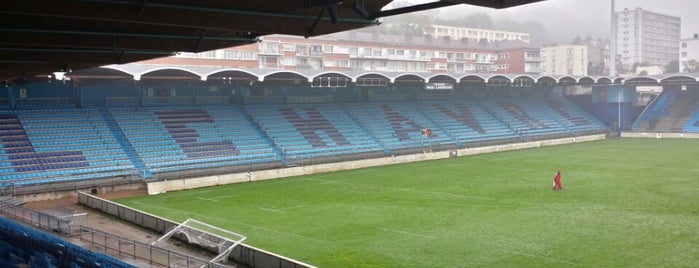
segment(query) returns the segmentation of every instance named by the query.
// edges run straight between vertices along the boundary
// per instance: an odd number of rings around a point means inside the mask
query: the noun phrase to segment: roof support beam
[[[190,44],[187,51],[196,52],[207,51],[223,47],[230,47],[258,42],[258,38],[247,38],[207,36],[205,29],[197,36],[120,33],[80,31],[69,31],[42,29],[6,29],[0,28],[0,46],[50,47],[96,49],[156,51],[182,51],[185,44]]]
[[[42,1],[38,5],[30,0],[25,1],[6,1],[0,4],[0,14],[13,15],[41,16],[45,18],[71,18],[86,21],[98,21],[132,23],[144,25],[153,25],[201,29],[236,30],[264,33],[274,33],[298,35],[305,35],[317,16],[307,14],[309,10],[302,10],[306,13],[278,13],[265,11],[245,10],[181,5],[149,2],[147,12],[140,15],[133,11],[141,5],[137,1],[74,1],[70,9],[65,8],[62,1]],[[351,7],[347,7],[343,14],[352,14],[353,17],[347,16],[337,17],[338,24],[331,24],[331,17],[321,16],[319,25],[313,33],[324,34],[378,24],[377,20],[370,20],[357,16]],[[274,23],[260,23],[260,20],[274,20]]]

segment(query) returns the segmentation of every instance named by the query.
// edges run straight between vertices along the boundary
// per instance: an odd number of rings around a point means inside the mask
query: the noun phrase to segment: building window
[[[295,51],[296,48],[294,44],[286,43],[284,44],[283,45],[283,50],[286,51]]]
[[[263,53],[274,54],[278,54],[278,45],[277,43],[263,42],[264,43],[260,43],[260,49]]]
[[[330,45],[325,45],[327,46],[323,46],[323,51],[326,53],[333,53],[334,51],[334,47]]]
[[[233,60],[238,59],[238,51],[226,50],[224,52],[224,57],[225,59],[229,59]]]
[[[197,54],[199,58],[207,58],[211,59],[216,58],[216,51],[205,51],[207,52],[203,52],[197,53]]]
[[[308,48],[310,49],[310,54],[313,55],[322,55],[322,54],[323,49],[321,45],[312,45]]]
[[[684,58],[688,57],[687,56],[687,52],[682,52],[681,56]]]
[[[308,59],[306,58],[298,58],[296,61],[296,68],[299,69],[310,69],[310,65]]]
[[[283,58],[283,65],[287,66],[291,66],[295,65],[295,58]]]
[[[195,58],[197,57],[197,53],[187,52],[178,52],[176,56],[178,57],[189,58]]]
[[[243,60],[254,60],[255,58],[255,52],[249,51],[241,51],[240,54],[240,59]]]
[[[686,42],[682,42],[681,45],[682,48],[686,48],[687,47],[687,43]]]

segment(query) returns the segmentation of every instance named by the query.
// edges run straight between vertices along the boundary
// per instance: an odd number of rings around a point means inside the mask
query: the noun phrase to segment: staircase
[[[13,206],[18,206],[24,204],[25,202],[12,196],[0,196],[0,208],[4,207]]]
[[[144,179],[148,179],[153,177],[149,169],[135,151],[132,145],[123,133],[122,129],[117,125],[114,118],[109,111],[105,108],[99,109],[100,113],[111,131],[127,155],[138,172],[138,174]]]
[[[369,128],[361,121],[357,119],[356,115],[350,110],[345,107],[341,102],[339,106],[346,115],[365,132],[368,136],[372,138],[372,140],[382,148],[384,149],[384,153],[387,155],[391,155],[392,154],[391,150],[384,145],[379,138],[377,138],[375,134],[371,132]]]
[[[648,132],[652,130],[651,123],[650,121],[644,121],[640,123],[639,124],[636,129],[640,132]]]
[[[286,153],[281,150],[281,146],[278,145],[272,138],[262,127],[259,123],[253,116],[250,110],[248,110],[246,105],[241,105],[237,107],[240,107],[241,113],[249,123],[253,126],[260,136],[264,138],[265,142],[271,147],[277,156],[281,160],[284,165],[289,166],[291,165],[291,160],[287,158]]]
[[[659,132],[681,132],[685,122],[694,110],[695,109],[689,109],[689,107],[694,105],[696,101],[694,99],[684,96],[680,96],[676,102],[668,108],[666,116],[658,119],[652,130]]]

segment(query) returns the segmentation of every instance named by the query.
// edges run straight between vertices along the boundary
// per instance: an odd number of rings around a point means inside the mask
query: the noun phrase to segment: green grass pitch
[[[699,262],[699,140],[681,139],[615,139],[609,140],[389,166],[206,188],[122,199],[117,202],[180,222],[192,218],[246,235],[248,244],[320,267],[695,267]],[[563,191],[554,193],[551,188],[554,171],[561,168]]]

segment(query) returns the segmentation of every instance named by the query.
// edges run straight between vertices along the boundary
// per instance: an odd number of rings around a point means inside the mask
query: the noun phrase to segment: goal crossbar
[[[193,219],[189,218],[169,231],[151,244],[151,245],[155,245],[160,242],[168,239],[174,235],[182,233],[189,243],[216,249],[218,255],[213,258],[210,262],[217,262],[226,260],[234,248],[243,242],[247,237],[243,235],[227,230]]]

